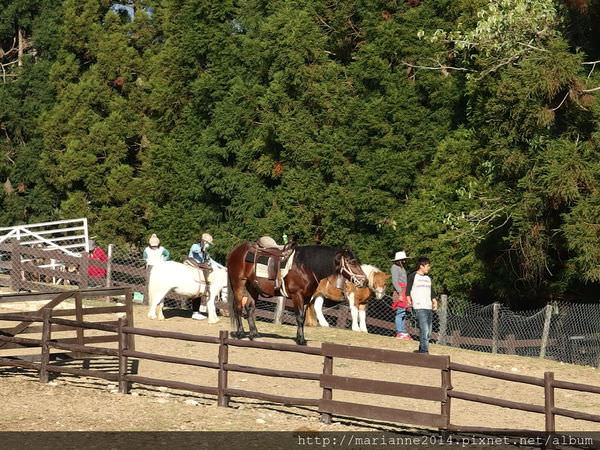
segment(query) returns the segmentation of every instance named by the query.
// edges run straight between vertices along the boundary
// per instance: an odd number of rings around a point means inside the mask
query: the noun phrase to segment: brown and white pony
[[[370,265],[361,265],[361,268],[367,276],[369,286],[360,288],[346,282],[343,289],[336,288],[336,276],[331,276],[325,279],[321,280],[313,296],[314,302],[309,305],[307,312],[306,326],[316,326],[315,314],[320,326],[327,327],[329,326],[322,312],[322,308],[324,297],[339,302],[348,300],[352,318],[352,331],[368,332],[366,324],[366,307],[369,300],[374,294],[376,299],[381,299],[385,294],[386,283],[391,276]]]
[[[319,281],[331,275],[341,274],[346,279],[359,286],[365,284],[367,278],[361,269],[359,261],[350,249],[342,250],[336,248],[316,245],[295,247],[295,252],[292,266],[283,281],[284,285],[284,292],[276,290],[273,282],[263,278],[256,277],[253,263],[246,261],[247,252],[254,251],[251,243],[247,242],[241,244],[232,250],[227,259],[227,266],[232,295],[229,302],[232,325],[237,330],[231,333],[233,337],[240,339],[246,336],[242,323],[242,313],[244,308],[247,314],[250,331],[248,336],[252,339],[259,337],[255,322],[255,303],[261,295],[270,297],[287,294],[293,301],[297,324],[296,344],[307,345],[304,336],[305,307],[311,300]]]

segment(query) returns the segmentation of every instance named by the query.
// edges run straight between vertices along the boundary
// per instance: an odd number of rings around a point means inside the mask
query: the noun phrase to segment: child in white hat
[[[152,234],[149,240],[149,246],[144,250],[143,255],[145,261],[147,266],[150,266],[158,264],[164,261],[168,261],[170,256],[170,252],[166,249],[160,245],[160,241],[156,234]]]

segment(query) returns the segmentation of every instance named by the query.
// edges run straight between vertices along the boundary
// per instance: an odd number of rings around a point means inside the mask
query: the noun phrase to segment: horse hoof
[[[235,339],[244,339],[246,337],[246,333],[232,332],[231,333],[231,337],[233,337]]]
[[[261,337],[260,334],[256,333],[257,334],[250,334],[248,335],[250,340],[255,340],[260,338]]]
[[[156,320],[157,316],[156,318],[156,315],[152,315],[148,314],[148,318],[152,320]]]
[[[211,324],[215,324],[217,323],[221,321],[218,319],[210,320],[209,318],[208,323]]]
[[[305,339],[300,339],[302,340],[296,339],[297,346],[298,345],[306,346],[307,342]]]

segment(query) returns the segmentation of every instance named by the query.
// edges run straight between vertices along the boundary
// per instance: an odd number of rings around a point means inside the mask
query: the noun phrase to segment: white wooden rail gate
[[[87,218],[81,218],[79,219],[74,219],[14,226],[10,227],[0,227],[0,244],[12,239],[16,239],[22,246],[37,247],[46,250],[56,250],[61,251],[67,255],[76,257],[80,257],[82,252],[87,252],[89,248],[88,225]],[[48,267],[53,269],[62,264],[56,264],[56,260],[50,260],[50,264],[43,264],[38,267]],[[21,262],[26,262],[29,260],[24,260]]]

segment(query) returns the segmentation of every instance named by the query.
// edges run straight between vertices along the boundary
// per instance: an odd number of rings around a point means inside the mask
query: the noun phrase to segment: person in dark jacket
[[[412,273],[408,276],[406,292],[407,292],[407,299],[414,309],[418,322],[420,333],[419,346],[418,353],[428,353],[428,346],[432,328],[432,322],[433,312],[437,311],[437,303],[436,294],[433,288],[431,279],[428,274],[430,270],[430,259],[421,256],[418,260],[418,266],[417,271]]]

